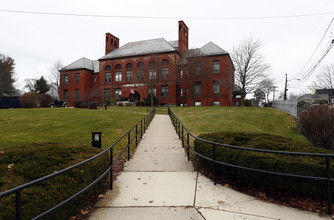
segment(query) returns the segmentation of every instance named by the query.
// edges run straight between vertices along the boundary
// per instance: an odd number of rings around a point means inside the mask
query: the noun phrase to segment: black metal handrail
[[[153,118],[155,114],[155,108],[149,113],[134,126],[126,133],[109,147],[98,154],[87,159],[83,161],[69,167],[59,171],[21,185],[1,193],[0,194],[0,198],[8,196],[15,193],[16,195],[16,219],[21,220],[22,216],[21,191],[25,189],[55,177],[59,175],[64,174],[93,160],[97,158],[110,151],[110,165],[98,178],[81,190],[67,199],[46,211],[35,217],[32,219],[39,219],[45,216],[55,210],[63,206],[83,193],[100,181],[104,177],[108,174],[110,174],[110,190],[114,189],[113,188],[113,173],[112,166],[116,163],[126,150],[128,150],[127,155],[129,161],[130,159],[130,148],[131,143],[135,140],[135,146],[138,147],[138,135],[140,132],[140,137],[142,137]],[[128,143],[117,157],[114,161],[113,159],[113,147],[126,137],[128,137]],[[131,133],[135,128],[136,134],[131,140]],[[140,129],[137,128],[140,126]]]
[[[314,153],[293,152],[258,149],[229,145],[221,143],[211,141],[200,138],[192,134],[177,117],[169,107],[168,112],[171,119],[172,123],[175,128],[177,134],[182,143],[183,148],[186,141],[187,149],[188,162],[190,159],[190,150],[197,156],[209,161],[212,162],[212,168],[213,172],[214,184],[216,185],[217,181],[216,176],[216,164],[235,168],[267,174],[298,178],[325,181],[327,182],[327,206],[328,214],[331,215],[332,214],[332,210],[331,206],[332,202],[331,195],[331,182],[334,182],[334,178],[331,178],[330,162],[330,158],[334,158],[334,154]],[[326,166],[326,177],[313,176],[309,176],[278,172],[248,167],[240,166],[219,161],[216,160],[216,146],[221,146],[233,149],[249,151],[265,153],[280,154],[298,156],[325,157]],[[210,158],[195,151],[190,145],[189,141],[190,135],[195,139],[212,145],[212,149],[213,153],[212,158]],[[186,132],[186,137],[184,136]]]

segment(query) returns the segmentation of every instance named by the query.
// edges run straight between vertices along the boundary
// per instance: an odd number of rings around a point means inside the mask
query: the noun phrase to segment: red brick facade
[[[84,58],[68,66],[61,70],[61,99],[66,100],[71,106],[75,100],[94,101],[102,101],[108,98],[114,98],[120,101],[120,97],[132,100],[138,100],[145,99],[150,91],[154,91],[159,105],[169,104],[170,105],[200,105],[204,106],[221,105],[227,106],[232,105],[234,78],[234,68],[228,53],[219,53],[208,50],[203,47],[203,53],[200,53],[200,58],[189,56],[191,50],[188,50],[188,41],[189,33],[188,27],[180,20],[178,29],[179,33],[179,41],[172,43],[162,39],[152,40],[158,42],[157,47],[161,44],[167,44],[168,50],[162,47],[161,51],[157,52],[137,54],[138,49],[134,50],[134,54],[119,53],[130,50],[126,47],[119,47],[119,39],[108,33],[106,35],[106,41],[105,56],[98,60],[98,68],[92,64],[87,64],[89,60]],[[214,48],[210,50],[224,51],[212,43],[208,43],[205,48]],[[147,42],[132,43],[139,48]],[[200,71],[195,72],[194,64],[199,66]]]

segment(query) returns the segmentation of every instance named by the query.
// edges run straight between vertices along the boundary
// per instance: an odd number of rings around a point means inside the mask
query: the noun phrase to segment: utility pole
[[[287,86],[287,73],[285,74],[286,76],[285,84],[284,95],[284,100],[288,99],[287,98],[287,89],[288,91]]]

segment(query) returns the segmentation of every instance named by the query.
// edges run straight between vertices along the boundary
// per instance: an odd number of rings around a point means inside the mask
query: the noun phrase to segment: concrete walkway
[[[149,220],[157,219],[162,220],[167,219],[178,220],[191,219],[195,220],[248,219],[258,219],[262,220],[271,219],[289,219],[293,220],[300,219],[306,220],[321,219],[332,219],[329,217],[320,217],[315,214],[262,201],[250,196],[240,193],[229,188],[218,185],[214,186],[211,180],[194,171],[191,162],[187,162],[185,152],[172,126],[169,116],[165,115],[156,115],[140,143],[136,152],[131,160],[125,164],[125,169],[114,183],[114,191],[108,191],[104,199],[98,202],[97,209],[90,216],[89,220],[111,220],[115,219],[127,220],[142,219]]]

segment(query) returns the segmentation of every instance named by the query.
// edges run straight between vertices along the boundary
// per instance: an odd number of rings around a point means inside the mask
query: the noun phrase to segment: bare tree
[[[38,79],[34,79],[28,78],[30,79],[26,79],[24,80],[25,84],[24,88],[28,90],[28,92],[34,93],[35,89],[35,81]]]
[[[148,63],[141,69],[144,73],[145,81],[147,81],[148,89],[147,94],[148,94],[146,98],[150,98],[150,100],[146,100],[147,102],[149,101],[151,106],[155,105],[154,104],[154,98],[156,98],[158,104],[158,101],[159,103],[157,96],[158,98],[157,94],[160,93],[159,88],[160,71],[159,54],[150,54],[150,58]],[[155,88],[155,93],[154,91]]]
[[[270,69],[270,65],[266,62],[263,55],[260,51],[261,47],[261,41],[257,40],[252,37],[247,37],[236,46],[232,48],[232,60],[234,64],[235,68],[235,82],[240,86],[241,90],[241,105],[244,105],[244,100],[247,94],[250,93],[256,89],[259,82],[265,78],[269,69]]]
[[[273,79],[267,78],[263,80],[262,80],[259,85],[259,87],[263,92],[265,95],[265,100],[268,104],[269,100],[269,95],[273,90],[273,83],[274,83]]]
[[[332,65],[327,65],[323,67],[321,71],[317,76],[318,85],[317,87],[319,88],[334,89],[334,64],[330,64]]]
[[[208,102],[209,95],[208,86],[208,82],[209,76],[208,72],[210,67],[207,58],[201,53],[200,49],[191,49],[185,54],[183,59],[184,59],[182,66],[182,70],[184,71],[185,76],[184,76],[187,81],[187,85],[186,87],[191,91],[186,91],[186,95],[187,99],[190,96],[192,104],[193,106],[195,103],[195,98],[200,97],[206,97]],[[196,81],[200,82],[204,82],[202,83],[196,88]],[[203,87],[203,83],[204,84],[206,84],[206,88]],[[209,103],[206,104],[209,105]]]
[[[266,96],[262,89],[259,88],[255,90],[253,94],[254,100],[255,105],[258,106],[259,106],[260,102],[264,101]]]
[[[50,74],[49,79],[52,90],[53,89],[57,91],[58,97],[60,97],[60,71],[58,71],[64,67],[64,65],[61,60],[57,60],[53,65],[51,65],[49,70]]]

